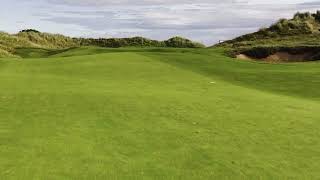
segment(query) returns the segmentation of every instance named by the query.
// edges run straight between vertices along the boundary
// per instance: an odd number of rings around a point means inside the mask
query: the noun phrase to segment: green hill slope
[[[196,179],[315,179],[320,176],[319,172],[320,134],[319,114],[320,102],[319,63],[289,64],[271,64],[241,61],[235,61],[223,55],[223,50],[213,49],[143,49],[139,48],[119,49],[86,48],[82,47],[58,53],[47,59],[32,58],[24,61],[7,58],[0,59],[0,175],[4,179]]]
[[[12,57],[16,56],[20,57],[22,48],[26,49],[30,48],[31,52],[37,51],[39,52],[71,48],[73,47],[90,46],[108,47],[112,48],[127,47],[163,47],[186,48],[204,48],[204,45],[181,37],[174,37],[164,41],[153,40],[141,37],[125,38],[112,38],[108,39],[102,38],[98,39],[86,38],[72,38],[58,34],[42,33],[35,30],[30,29],[21,31],[17,34],[9,34],[4,32],[0,32],[0,57]],[[35,48],[39,48],[39,50],[35,50]]]
[[[55,34],[43,33],[31,31],[23,31],[13,35],[8,33],[0,32],[0,56],[6,57],[7,56],[14,56],[16,48],[27,48],[25,47],[34,48],[39,48],[56,49],[60,49],[79,46],[79,43],[76,42],[71,38],[60,35]],[[2,50],[3,53],[1,53]]]
[[[235,48],[243,48],[259,46],[320,46],[320,11],[313,14],[308,12],[306,13],[296,13],[292,19],[281,19],[277,22],[268,28],[263,28],[258,31],[257,32],[241,36],[232,40],[219,44],[218,46],[230,47]]]

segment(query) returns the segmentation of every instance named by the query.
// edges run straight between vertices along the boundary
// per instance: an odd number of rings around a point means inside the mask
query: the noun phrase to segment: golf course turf
[[[111,49],[85,47],[50,53],[45,50],[19,49],[19,55],[27,58],[0,58],[0,179],[60,179],[132,179],[141,180],[161,179],[165,180],[240,179],[315,179],[320,177],[320,62],[270,64],[262,62],[244,61],[233,59],[224,55],[224,49],[203,49],[129,48]]]

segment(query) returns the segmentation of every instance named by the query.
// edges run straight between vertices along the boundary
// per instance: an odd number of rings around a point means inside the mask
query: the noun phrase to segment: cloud
[[[312,3],[315,1],[313,0],[222,0],[224,1],[218,0],[134,0],[136,1],[128,0],[116,0],[118,1],[110,0],[47,0],[52,3],[57,3],[77,5],[100,5],[98,6],[105,5],[162,5],[183,4],[210,4],[214,5],[225,4],[229,5],[232,4],[245,4],[249,5],[266,4],[276,5],[283,4],[288,5],[292,4],[307,3]]]
[[[175,35],[185,36],[211,45],[219,40],[224,40],[229,39],[244,33],[252,32],[263,26],[267,26],[282,17],[290,17],[297,11],[306,11],[310,10],[315,11],[320,3],[306,0],[230,0],[141,0],[132,1],[132,0],[69,0],[32,0],[28,1],[20,0],[11,0],[11,7],[17,9],[21,8],[21,12],[17,13],[11,17],[20,22],[21,27],[21,19],[29,19],[23,23],[33,26],[34,24],[42,30],[52,32],[57,32],[69,35],[78,36],[108,37],[112,36],[121,37],[134,36],[138,35],[156,39],[165,39]],[[2,10],[9,9],[2,6],[0,9],[0,16]],[[9,0],[3,0],[8,2],[9,5]]]
[[[235,0],[223,0],[225,1],[217,0],[134,0],[136,1],[128,0],[116,0],[118,1],[110,0],[47,0],[51,3],[71,4],[74,5],[100,5],[98,6],[105,5],[124,5],[128,6],[133,5],[141,5],[145,6],[154,5],[163,5],[182,4],[193,4],[204,3],[217,4],[236,3],[241,3],[241,1]]]

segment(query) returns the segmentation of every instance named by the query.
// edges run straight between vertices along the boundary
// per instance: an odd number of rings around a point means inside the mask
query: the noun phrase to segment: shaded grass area
[[[19,57],[24,58],[45,58],[66,52],[70,51],[76,48],[58,49],[52,49],[34,48],[16,48],[13,54]]]
[[[226,57],[223,49],[214,49],[210,50],[206,50],[206,53],[188,53],[184,55],[171,53],[149,53],[150,56],[170,64],[181,68],[190,70],[197,73],[208,76],[218,76],[218,78],[239,85],[279,94],[319,100],[320,96],[320,92],[318,90],[320,81],[319,76],[320,64],[317,62],[282,64],[270,64],[262,62],[257,62],[241,61]]]
[[[183,53],[188,52],[194,52],[198,51],[199,52],[204,52],[199,49],[181,48],[160,48],[162,47],[156,48],[152,47],[148,48],[135,47],[123,48],[107,48],[91,46],[87,46],[85,47],[77,47],[62,49],[55,49],[33,48],[27,48],[29,47],[21,48],[16,48],[14,52],[15,55],[24,58],[46,58],[51,57],[49,58],[60,57],[68,57],[77,56],[90,55],[106,53],[125,52],[179,52]]]
[[[291,64],[270,64],[236,61],[222,55],[224,49],[202,50],[187,49],[178,51],[162,49],[161,53],[155,50],[119,49],[89,49],[73,49],[59,55],[68,57],[54,57],[46,59],[30,59],[26,60],[0,59],[0,175],[5,179],[292,179],[314,179],[319,177],[319,131],[319,93],[314,90],[319,88],[318,77],[319,63]]]

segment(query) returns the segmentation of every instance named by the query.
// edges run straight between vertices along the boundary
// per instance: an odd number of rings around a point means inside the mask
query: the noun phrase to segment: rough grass
[[[283,36],[271,38],[256,39],[250,40],[242,40],[240,41],[234,40],[227,44],[222,44],[216,46],[218,46],[227,48],[238,49],[244,48],[263,47],[276,47],[280,46],[285,47],[308,46],[320,46],[320,35],[316,34],[309,34],[307,35],[303,35],[287,36]]]
[[[235,61],[223,55],[223,49],[180,50],[168,49],[111,49],[77,48],[62,53],[60,57],[56,54],[47,59],[28,58],[28,60],[0,59],[0,174],[3,179],[196,179],[314,179],[319,178],[320,118],[319,63],[270,64],[250,62]]]
[[[97,39],[89,38],[73,38],[58,34],[43,33],[32,29],[28,29],[20,32],[16,34],[11,34],[0,31],[0,57],[9,57],[16,56],[25,58],[34,57],[43,57],[48,56],[73,48],[90,46],[99,47],[119,48],[124,47],[146,47],[153,48],[157,47],[186,48],[206,48],[203,44],[196,42],[190,40],[185,38],[179,37],[174,37],[164,41],[153,40],[141,37],[123,38],[112,38],[108,39],[102,38]],[[30,49],[30,52],[25,51]]]
[[[19,57],[26,58],[45,58],[53,56],[57,54],[61,54],[65,52],[71,51],[74,48],[60,49],[52,49],[34,48],[16,48],[13,52],[13,54]]]
[[[15,55],[9,52],[5,49],[1,49],[1,46],[0,49],[0,58],[9,57],[17,57]]]
[[[262,28],[258,31],[253,33],[246,34],[231,40],[226,41],[223,43],[214,46],[217,46],[234,49],[244,48],[263,47],[280,47],[278,46],[284,47],[307,46],[320,46],[320,10],[316,13],[296,13],[292,19],[281,19],[267,28]]]

